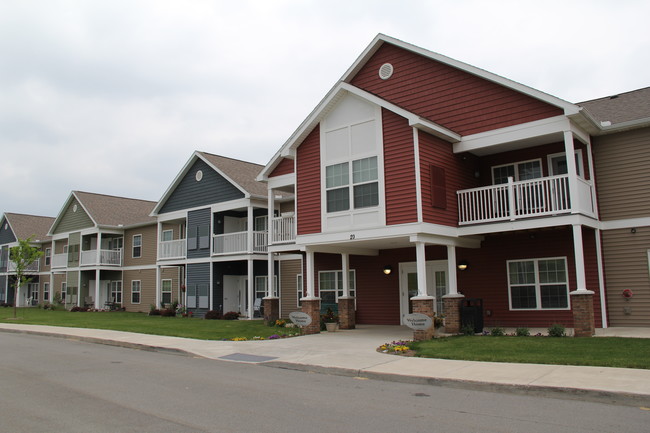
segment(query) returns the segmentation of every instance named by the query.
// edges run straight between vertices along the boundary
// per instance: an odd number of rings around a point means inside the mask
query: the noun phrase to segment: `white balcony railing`
[[[30,272],[38,272],[40,268],[40,262],[41,261],[37,260],[36,261],[32,263],[28,266],[26,267],[25,271]],[[8,262],[8,267],[7,271],[10,272],[15,272],[16,268],[16,263],[10,260]]]
[[[52,258],[52,262],[51,266],[53,269],[56,268],[63,268],[67,267],[68,258],[68,254],[66,253],[61,253],[57,254],[54,254]]]
[[[283,216],[281,217],[276,217],[272,219],[272,232],[273,234],[271,243],[276,244],[291,243],[295,242],[296,236],[295,216]]]
[[[591,216],[595,216],[595,209],[593,195],[593,187],[591,183],[578,177],[578,197],[573,204],[570,199],[569,182],[568,175],[562,175],[515,182],[509,177],[509,183],[457,191],[459,208],[459,225],[494,222],[509,220],[513,221],[517,219],[571,213],[581,213]]]
[[[241,253],[249,253],[248,248],[248,234],[247,230],[242,232],[228,233],[225,234],[213,235],[213,254],[215,255]],[[267,232],[261,231],[253,231],[253,251],[249,252],[262,253],[267,252],[267,241],[268,237]]]
[[[179,239],[181,240],[163,241],[159,243],[158,254],[158,259],[169,259],[186,258],[186,239]]]
[[[81,258],[80,265],[83,266],[102,265],[113,266],[122,266],[122,249],[112,250],[103,250],[103,249],[99,251],[99,258],[96,250],[81,251]]]

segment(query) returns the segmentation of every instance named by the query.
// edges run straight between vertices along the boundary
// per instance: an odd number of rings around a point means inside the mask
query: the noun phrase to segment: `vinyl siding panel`
[[[390,225],[417,222],[417,209],[414,148],[413,139],[413,129],[408,124],[408,120],[382,108],[382,121],[384,148],[384,167],[386,203],[386,224]]]
[[[439,62],[389,44],[385,42],[350,82],[352,84],[445,127],[463,135],[467,135],[555,116],[561,115],[563,110],[513,90]],[[391,63],[395,69],[392,77],[383,81],[378,75],[379,67],[385,63]]]
[[[648,254],[650,247],[650,227],[636,228],[636,233],[631,233],[630,229],[607,230],[602,232],[603,259],[604,263],[607,287],[607,302],[610,324],[612,326],[650,326],[650,284]],[[623,298],[622,293],[624,289],[631,289],[634,295],[631,299]]]
[[[3,219],[1,224],[0,227],[0,245],[5,244],[16,242],[16,238],[10,226],[7,224],[5,219]]]
[[[294,160],[289,159],[284,157],[280,162],[275,168],[269,176],[270,177],[274,177],[292,173],[294,172]]]
[[[62,283],[66,282],[66,274],[54,274],[53,284],[51,287],[51,292],[52,301],[54,301],[54,296],[58,293],[60,297],[61,295],[61,289]]]
[[[456,191],[476,186],[474,175],[476,165],[475,158],[471,156],[454,154],[450,143],[424,132],[418,131],[419,143],[423,218],[425,222],[450,226],[458,226],[458,202]],[[432,173],[431,166],[442,168],[445,174],[446,198],[446,204],[444,209],[434,206],[432,194]]]
[[[4,275],[0,275],[0,302],[7,302],[8,297],[8,293],[7,293],[9,289],[7,285],[7,277]]]
[[[157,255],[157,226],[154,224],[147,226],[125,230],[124,237],[124,253],[123,262],[124,266],[141,266],[152,265],[156,263]],[[142,239],[141,256],[138,258],[133,257],[133,236],[142,234]]]
[[[296,196],[297,204],[297,233],[301,235],[321,232],[321,216],[320,149],[320,128],[318,125],[306,138],[297,150],[297,176],[296,180],[297,186]]]
[[[192,208],[244,198],[244,193],[218,173],[202,160],[197,160],[192,166],[180,182],[162,207],[160,213],[162,214],[179,210]],[[199,169],[203,174],[201,181],[196,181],[196,174]]]
[[[150,305],[156,305],[156,269],[142,269],[140,270],[127,270],[123,271],[123,300],[122,305],[127,311],[134,312],[148,312],[150,309]],[[141,281],[140,303],[132,304],[132,281],[139,280]]]
[[[187,219],[187,236],[188,240],[187,245],[187,258],[204,258],[210,256],[212,239],[210,228],[211,209],[207,208],[189,212]],[[200,248],[201,246],[199,236],[199,228],[203,227],[203,231],[207,225],[208,244],[206,248]],[[194,244],[197,248],[192,248]],[[191,236],[194,239],[190,239]]]
[[[595,168],[597,177],[599,211],[602,220],[611,220],[628,218],[645,217],[650,215],[650,161],[650,127],[637,130],[594,138],[593,143]]]
[[[61,217],[53,233],[56,234],[70,232],[92,227],[94,226],[93,221],[83,208],[76,198],[73,198],[67,208],[63,212]],[[74,210],[76,205],[76,213]]]
[[[192,287],[195,287],[201,285],[208,285],[208,296],[210,296],[210,263],[193,263],[187,265],[187,273],[186,277],[188,294],[190,293]],[[197,307],[198,305],[198,296],[197,298]],[[211,309],[209,307],[203,310]],[[198,310],[199,308],[194,309]]]
[[[284,260],[280,262],[280,313],[281,317],[287,318],[290,313],[296,311],[300,311],[298,304],[297,281],[297,275],[302,273],[302,260]]]

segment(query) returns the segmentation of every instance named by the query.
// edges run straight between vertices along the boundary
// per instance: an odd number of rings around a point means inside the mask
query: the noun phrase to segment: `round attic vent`
[[[203,177],[203,173],[202,170],[198,170],[195,175],[195,178],[197,182],[201,181]]]
[[[4,229],[7,230],[8,230],[8,223],[5,223]]]
[[[76,212],[78,208],[76,204],[74,204],[72,209],[74,213],[75,212]]]
[[[385,80],[391,77],[394,71],[392,64],[388,63],[384,63],[379,69],[379,77],[384,80]]]

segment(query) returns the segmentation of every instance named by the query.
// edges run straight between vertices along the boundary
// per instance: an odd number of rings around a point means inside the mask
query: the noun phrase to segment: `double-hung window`
[[[326,167],[326,181],[327,213],[351,210],[349,208],[358,209],[376,206],[379,204],[379,193],[377,157],[373,157],[365,158],[332,165]]]
[[[142,235],[134,235],[133,238],[133,242],[132,257],[135,258],[140,258],[142,254]]]
[[[535,160],[519,162],[511,164],[492,167],[493,181],[494,184],[502,184],[508,182],[508,177],[513,177],[513,181],[521,181],[539,178],[542,177],[542,171],[541,160],[537,159]]]
[[[164,279],[166,280],[162,280],[161,295],[161,300],[163,304],[170,304],[172,301],[172,280],[170,279]]]
[[[45,282],[43,288],[43,301],[49,301],[49,290],[50,284],[47,282]]]
[[[51,248],[46,248],[45,251],[45,266],[50,266],[51,262]]]
[[[567,267],[566,258],[544,258],[542,259],[514,260],[507,263],[508,271],[508,280],[511,310],[534,310],[569,309]]]
[[[140,302],[141,288],[141,280],[132,280],[131,289],[131,303],[134,304],[139,304]]]
[[[255,298],[262,298],[266,297],[268,280],[267,276],[255,276]],[[278,284],[277,275],[274,278],[273,296],[276,297],[278,296],[278,291],[277,282]]]
[[[328,304],[336,304],[339,297],[343,296],[343,275],[341,270],[336,271],[325,271],[319,272],[319,292],[321,300],[321,304],[325,305]],[[348,278],[349,286],[349,296],[355,297],[355,271],[350,269]]]

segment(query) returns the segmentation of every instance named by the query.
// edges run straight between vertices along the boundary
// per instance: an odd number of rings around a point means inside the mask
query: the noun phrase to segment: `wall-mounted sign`
[[[311,316],[303,312],[293,312],[289,314],[289,319],[295,324],[300,327],[309,326],[312,322]]]
[[[405,325],[409,327],[414,330],[426,330],[430,328],[433,324],[432,318],[426,315],[418,313],[411,313],[413,314],[408,314],[404,316]]]

